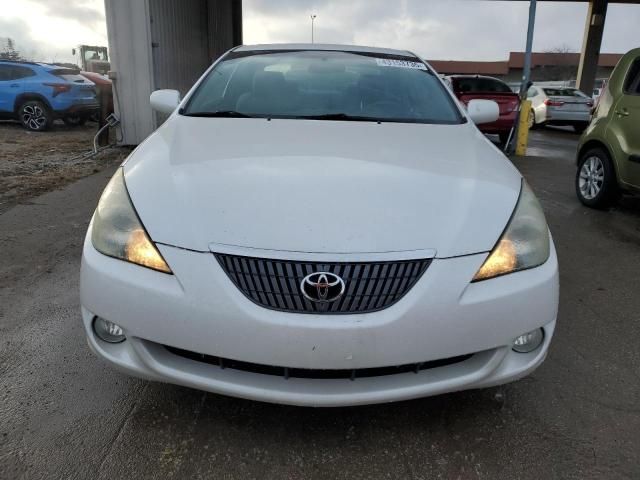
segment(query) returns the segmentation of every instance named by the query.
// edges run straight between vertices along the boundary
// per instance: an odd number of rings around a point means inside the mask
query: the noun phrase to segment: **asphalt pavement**
[[[232,478],[351,479],[379,478],[452,479],[640,479],[640,199],[625,199],[611,211],[593,211],[578,204],[573,188],[577,135],[561,130],[533,131],[529,156],[514,160],[541,200],[556,243],[561,269],[561,302],[557,328],[548,359],[532,376],[505,386],[386,405],[332,409],[315,409],[273,405],[224,397],[181,387],[132,379],[113,370],[90,353],[80,322],[78,290],[80,253],[85,230],[100,193],[113,170],[101,172],[0,214],[0,479]]]

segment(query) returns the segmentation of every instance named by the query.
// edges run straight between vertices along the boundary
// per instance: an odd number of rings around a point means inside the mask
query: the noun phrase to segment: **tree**
[[[562,45],[544,51],[543,56],[547,63],[537,68],[536,76],[536,80],[541,81],[560,81],[564,82],[576,79],[578,66],[576,59],[577,54],[572,48],[566,45]]]
[[[5,60],[16,61],[23,60],[23,58],[19,52],[15,47],[15,43],[12,38],[7,38],[4,43],[5,44],[0,51],[0,59]]]

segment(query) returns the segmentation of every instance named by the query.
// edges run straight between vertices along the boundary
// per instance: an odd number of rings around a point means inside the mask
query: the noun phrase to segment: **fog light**
[[[513,343],[513,350],[519,353],[527,353],[531,352],[536,349],[540,346],[544,338],[544,333],[542,328],[540,328],[522,335],[516,338]]]
[[[125,336],[123,330],[119,325],[99,317],[95,317],[93,324],[93,328],[96,335],[102,340],[109,343],[118,343],[124,341],[126,337]]]

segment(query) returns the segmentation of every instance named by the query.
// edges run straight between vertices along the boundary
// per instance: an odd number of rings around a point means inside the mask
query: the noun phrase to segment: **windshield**
[[[86,49],[84,52],[84,56],[85,60],[95,60],[108,61],[108,59],[106,49]]]
[[[544,88],[544,92],[549,96],[566,96],[570,97],[572,96],[584,98],[588,98],[588,96],[582,92],[576,89],[570,88]]]
[[[496,79],[485,77],[459,77],[454,79],[454,89],[459,92],[464,93],[513,93],[510,87],[506,84]]]
[[[363,54],[333,51],[274,51],[268,52],[243,52],[231,53],[213,69],[198,87],[182,113],[194,116],[243,116],[273,118],[298,118],[336,120],[385,121],[449,124],[461,123],[463,119],[444,87],[425,65],[416,58],[392,57],[381,54]]]
[[[56,69],[54,70],[50,70],[49,73],[70,82],[77,83],[82,83],[86,82],[86,78],[81,75],[79,70],[69,69]]]

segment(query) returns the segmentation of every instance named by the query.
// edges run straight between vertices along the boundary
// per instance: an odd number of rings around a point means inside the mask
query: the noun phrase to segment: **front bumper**
[[[409,399],[463,389],[485,387],[511,381],[531,373],[544,359],[554,330],[558,300],[558,279],[557,260],[553,247],[550,259],[541,267],[478,283],[468,283],[487,256],[483,254],[433,261],[420,281],[397,304],[376,313],[334,316],[275,312],[253,304],[234,286],[212,255],[159,245],[159,249],[176,275],[167,275],[100,255],[87,240],[84,247],[81,275],[82,318],[92,351],[127,373],[154,380],[165,381],[227,395],[278,403],[320,406],[356,405]],[[306,369],[361,369],[420,363],[473,354],[463,361],[421,371],[352,379],[289,378],[222,367],[176,355],[164,346],[261,365]],[[92,321],[96,315],[120,324],[128,338],[121,344],[106,344],[93,334]],[[545,332],[544,344],[529,354],[520,354],[510,350],[514,337],[542,326]]]

